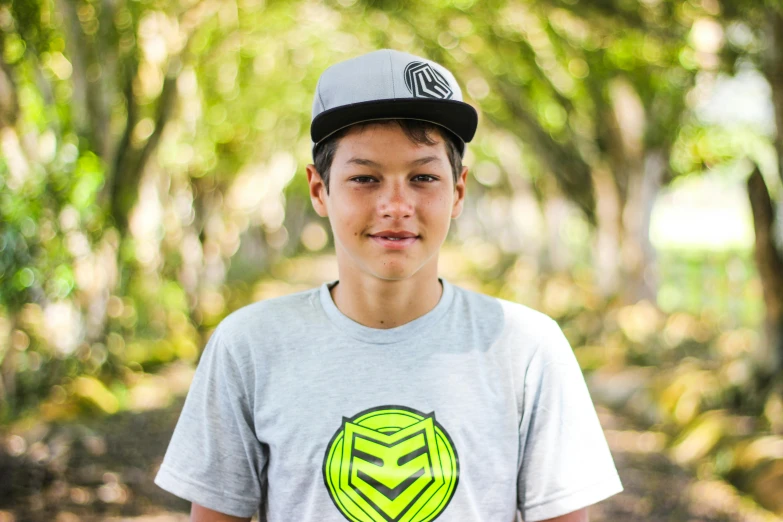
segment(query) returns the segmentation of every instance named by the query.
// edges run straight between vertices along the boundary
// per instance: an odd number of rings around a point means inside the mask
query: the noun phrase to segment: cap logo
[[[415,61],[408,64],[404,71],[405,82],[408,89],[414,97],[419,97],[441,99],[449,99],[453,96],[453,92],[444,76],[427,63]]]

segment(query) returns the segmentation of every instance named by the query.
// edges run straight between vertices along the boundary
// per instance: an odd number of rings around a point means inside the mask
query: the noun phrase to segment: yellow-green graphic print
[[[434,413],[427,414],[402,406],[383,406],[361,412],[350,419],[345,418],[326,450],[323,468],[324,480],[328,491],[335,505],[348,520],[355,522],[425,522],[433,520],[441,514],[453,496],[458,483],[459,465],[456,449],[447,433],[435,419]]]

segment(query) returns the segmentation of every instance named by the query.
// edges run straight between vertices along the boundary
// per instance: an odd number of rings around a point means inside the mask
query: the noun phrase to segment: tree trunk
[[[66,35],[65,39],[72,68],[73,95],[71,101],[74,108],[72,112],[79,133],[87,138],[92,145],[92,149],[104,160],[107,158],[110,143],[109,128],[109,117],[104,98],[104,91],[97,80],[89,78],[88,70],[92,67],[99,66],[98,44],[84,33],[77,12],[77,3],[70,0],[59,0],[57,4],[59,13],[64,20],[62,26]],[[110,74],[109,70],[103,74]]]
[[[639,174],[629,178],[628,196],[623,213],[623,236],[622,240],[623,250],[625,288],[624,302],[637,302],[643,298],[655,304],[657,298],[656,255],[649,238],[649,233],[653,204],[660,189],[666,165],[664,155],[658,152],[648,152],[644,160],[643,168]]]
[[[0,57],[0,127],[11,126],[15,125],[18,117],[19,110],[19,106],[16,87],[11,69]],[[0,45],[0,51],[2,51],[2,45]]]
[[[625,78],[616,78],[607,88],[608,105],[601,113],[599,134],[604,138],[606,168],[593,168],[593,182],[596,187],[599,219],[594,250],[597,284],[600,292],[606,297],[619,294],[623,303],[634,303],[644,299],[656,303],[657,287],[654,250],[649,240],[649,230],[653,204],[660,189],[666,166],[664,155],[657,151],[646,150],[644,140],[647,118],[643,102],[632,85]]]
[[[16,327],[16,320],[14,314],[9,314],[10,324],[6,331],[0,331],[0,335],[5,337],[4,341],[0,341],[0,346],[5,343],[5,348],[4,353],[0,353],[0,415],[7,414],[16,409],[17,403],[16,384],[17,362],[18,356],[16,348],[13,345],[13,333]]]
[[[754,221],[754,227],[756,236],[754,253],[763,289],[766,308],[765,319],[766,348],[768,357],[774,366],[774,372],[783,369],[783,255],[780,249],[775,243],[774,231],[775,211],[767,186],[757,167],[748,180],[748,189]],[[779,167],[779,176],[783,181],[783,14],[780,9],[771,8],[767,10],[768,29],[771,42],[767,47],[762,64],[763,71],[771,87],[777,132],[775,143]]]
[[[754,221],[755,239],[755,249],[754,253],[757,267],[762,284],[764,299],[766,308],[765,323],[766,344],[768,351],[767,356],[775,372],[783,368],[783,257],[777,249],[774,242],[775,211],[764,179],[757,167],[748,180],[748,192]]]
[[[596,205],[597,223],[593,246],[593,256],[595,280],[597,288],[602,297],[607,298],[616,294],[620,286],[622,277],[621,273],[620,252],[621,236],[620,223],[621,203],[617,187],[608,168],[595,168],[593,172],[593,178],[596,189]]]

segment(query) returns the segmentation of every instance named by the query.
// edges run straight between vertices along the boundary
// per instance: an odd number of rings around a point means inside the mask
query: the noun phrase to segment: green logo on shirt
[[[433,520],[441,514],[453,496],[458,483],[459,465],[457,454],[452,442],[445,430],[434,418],[434,413],[427,414],[402,406],[383,406],[362,412],[349,419],[344,418],[342,426],[336,432],[326,451],[323,468],[325,484],[334,503],[347,519],[356,522],[425,522]]]

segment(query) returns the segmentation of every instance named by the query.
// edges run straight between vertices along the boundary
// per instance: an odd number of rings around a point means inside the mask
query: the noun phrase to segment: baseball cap
[[[477,128],[478,118],[476,110],[470,105],[462,101],[462,92],[453,74],[440,64],[408,53],[390,49],[381,49],[332,65],[323,72],[318,82],[314,98],[310,131],[314,150],[319,143],[341,129],[360,122],[399,118],[427,121],[445,128],[458,138],[459,153],[464,154],[464,144],[471,141]]]

